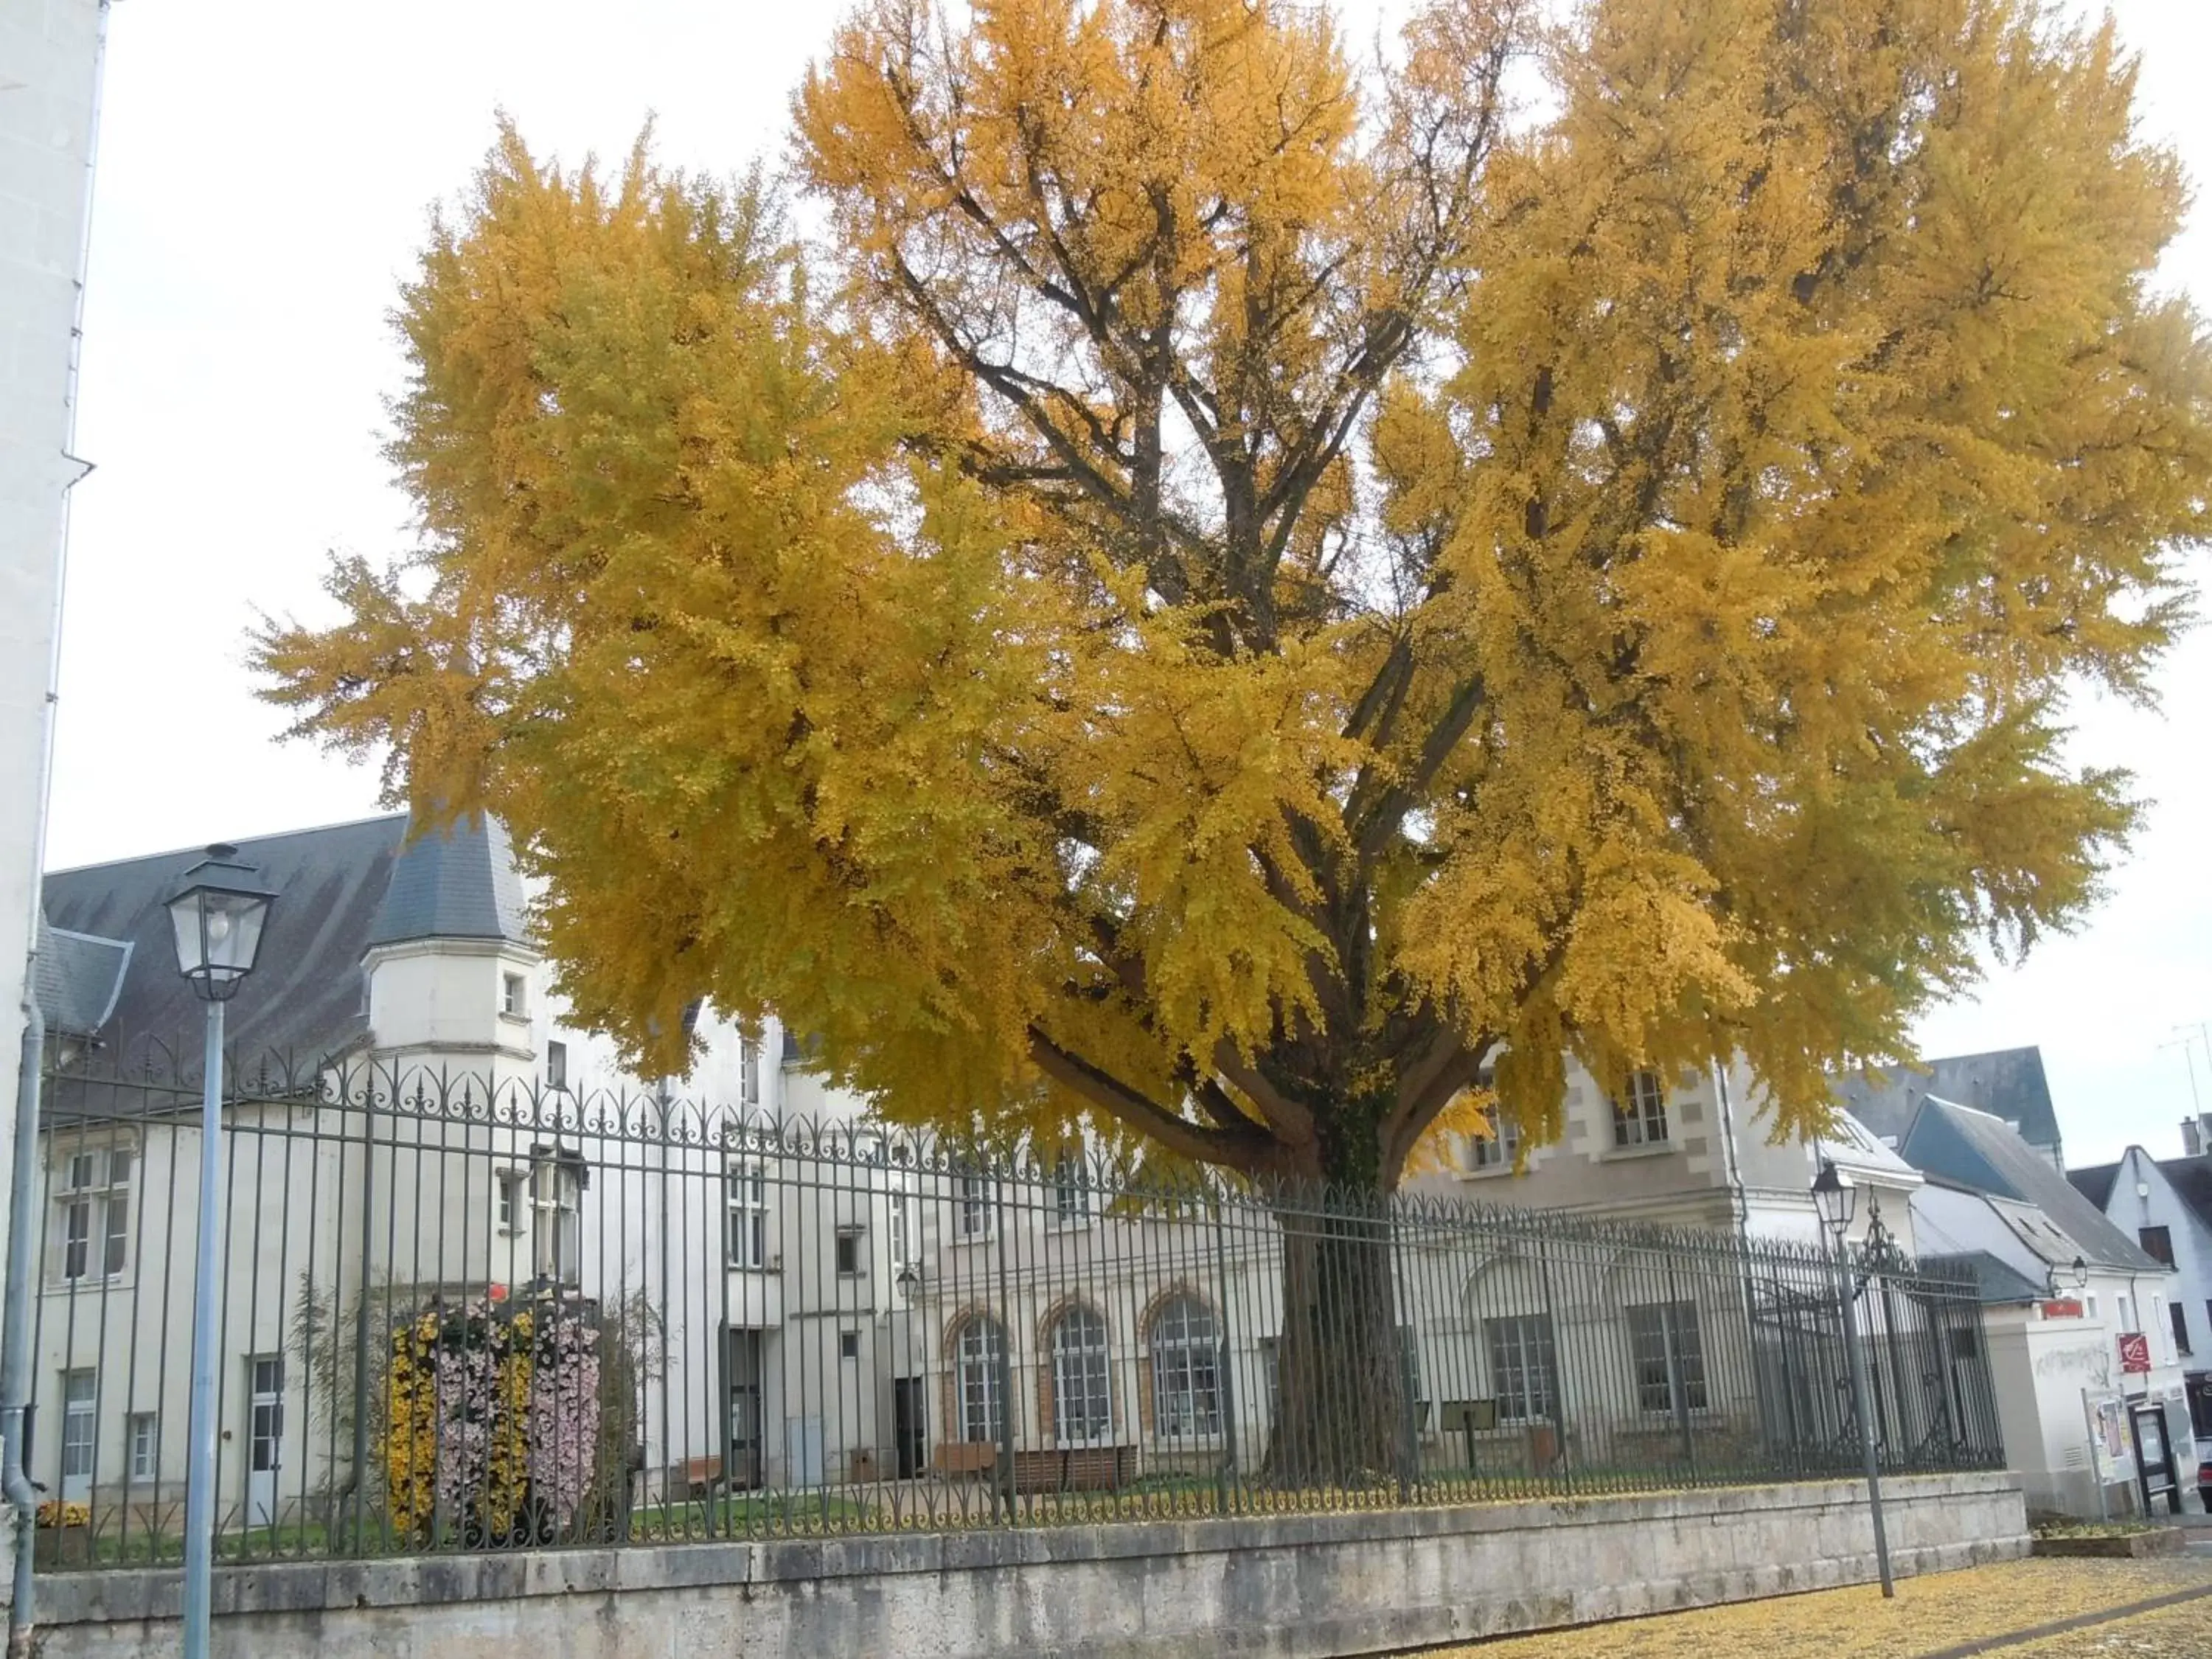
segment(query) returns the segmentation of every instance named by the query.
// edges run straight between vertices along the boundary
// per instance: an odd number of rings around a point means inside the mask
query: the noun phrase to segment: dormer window
[[[523,974],[507,973],[502,976],[501,1011],[505,1015],[520,1018],[526,1014],[526,981]]]

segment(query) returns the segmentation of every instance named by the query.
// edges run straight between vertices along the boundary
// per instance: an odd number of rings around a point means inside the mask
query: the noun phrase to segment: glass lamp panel
[[[268,908],[265,897],[215,890],[206,893],[210,967],[225,976],[237,976],[252,970]]]
[[[204,890],[193,889],[179,895],[169,902],[178,963],[180,971],[189,976],[198,975],[205,966],[203,943],[200,902]]]

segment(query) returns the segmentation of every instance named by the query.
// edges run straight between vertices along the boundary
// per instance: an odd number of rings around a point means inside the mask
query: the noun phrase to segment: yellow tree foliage
[[[1601,1079],[1743,1053],[1770,1084],[1784,1129],[1820,1121],[1827,1066],[1898,1050],[1915,1010],[1969,978],[1978,939],[2016,947],[2077,915],[2133,815],[2123,776],[2062,763],[2059,699],[2083,679],[2135,695],[2179,617],[2174,558],[2212,514],[2212,375],[2195,317],[2147,285],[2184,200],[2176,164],[2131,131],[2132,76],[2106,32],[2071,33],[2025,0],[1597,0],[1557,27],[1514,0],[1431,0],[1379,74],[1358,75],[1325,10],[1261,0],[872,0],[844,25],[795,100],[799,164],[829,233],[812,253],[787,242],[756,185],[720,189],[632,158],[615,178],[539,164],[511,131],[405,291],[400,317],[414,369],[392,444],[425,535],[403,567],[336,566],[337,627],[265,626],[258,659],[303,732],[392,757],[388,784],[422,815],[495,810],[548,880],[547,945],[580,1011],[659,1070],[678,1068],[685,1004],[779,1013],[891,1115],[984,1128],[1106,1122],[1200,1163],[1389,1189],[1425,1133],[1496,1095],[1531,1142],[1556,1133],[1565,1053]],[[1541,118],[1508,106],[1521,63],[1542,71]]]

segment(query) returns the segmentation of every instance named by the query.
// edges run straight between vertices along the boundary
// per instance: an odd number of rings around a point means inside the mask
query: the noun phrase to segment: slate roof
[[[2159,1161],[2159,1166],[2183,1200],[2208,1227],[2212,1227],[2212,1158],[2200,1157]]]
[[[427,834],[403,849],[365,942],[368,947],[432,938],[523,940],[526,938],[525,898],[505,827],[495,819],[484,818],[473,824],[459,824],[449,835]]]
[[[2115,1163],[2067,1170],[2069,1182],[2100,1211],[2107,1210],[2112,1188],[2117,1179],[2120,1164]]]
[[[523,903],[504,830],[490,819],[404,844],[407,817],[397,815],[239,841],[239,854],[276,894],[254,970],[226,1010],[228,1045],[240,1064],[271,1056],[302,1069],[355,1045],[367,1035],[366,987],[361,960],[372,944],[430,937],[522,939]],[[122,983],[98,1034],[110,1043],[157,1042],[197,1060],[204,1007],[179,972],[166,906],[185,872],[204,855],[194,848],[46,874],[43,888],[44,912],[55,931],[125,942],[131,947]]]
[[[134,949],[131,942],[55,928],[42,916],[39,930],[33,988],[48,1032],[80,1036],[96,1033],[112,1015]]]
[[[1878,1136],[1896,1140],[1904,1135],[1922,1098],[1933,1096],[1989,1113],[2012,1125],[2029,1145],[2051,1150],[2061,1146],[2061,1136],[2039,1048],[2029,1047],[1921,1061],[1917,1066],[1899,1064],[1864,1070],[1831,1082],[1838,1102]]]
[[[1985,1304],[2014,1304],[2042,1300],[2049,1294],[2048,1281],[2036,1282],[1986,1250],[1973,1250],[1957,1254],[1922,1255],[1923,1265],[1966,1268],[1973,1277],[1980,1301]]]
[[[1905,1158],[1929,1176],[2037,1210],[2079,1247],[2080,1254],[2094,1263],[2131,1272],[2164,1272],[2008,1123],[1988,1113],[1929,1095],[1922,1099],[1899,1148]]]
[[[2179,1196],[2208,1228],[2212,1228],[2212,1156],[2200,1155],[2179,1158],[2151,1160],[2171,1184]],[[2107,1210],[2120,1166],[2118,1163],[2068,1171],[2069,1181],[2093,1204]]]
[[[2097,1253],[2057,1226],[2045,1212],[2032,1205],[1978,1191],[1931,1175],[1927,1184],[1912,1194],[1911,1203],[1915,1243],[1923,1260],[1954,1262],[1966,1267],[1973,1275],[1982,1300],[1990,1304],[2040,1300],[2051,1293],[2051,1273]]]

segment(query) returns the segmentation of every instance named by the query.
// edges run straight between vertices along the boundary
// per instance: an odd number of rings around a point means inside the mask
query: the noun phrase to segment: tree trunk
[[[1282,1195],[1273,1206],[1282,1239],[1282,1323],[1277,1358],[1279,1401],[1263,1473],[1275,1485],[1359,1486],[1401,1482],[1412,1474],[1411,1426],[1405,1416],[1406,1382],[1397,1330],[1389,1200],[1380,1198],[1350,1202],[1316,1193]]]

